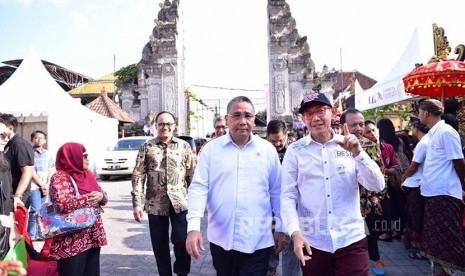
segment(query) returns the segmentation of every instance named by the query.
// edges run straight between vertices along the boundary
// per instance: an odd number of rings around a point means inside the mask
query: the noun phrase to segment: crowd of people
[[[414,259],[429,259],[442,266],[444,275],[460,275],[465,269],[465,233],[462,227],[463,197],[462,147],[457,132],[440,121],[443,110],[442,104],[435,100],[424,100],[419,107],[419,114],[410,118],[411,134],[419,140],[413,152],[411,140],[396,132],[393,123],[388,119],[382,119],[376,123],[365,119],[360,111],[350,108],[335,117],[330,101],[322,94],[313,93],[305,96],[301,103],[299,112],[306,127],[306,136],[297,140],[284,121],[272,120],[267,125],[266,140],[254,135],[255,113],[253,103],[245,96],[236,97],[229,102],[226,116],[217,118],[214,123],[215,137],[203,146],[197,157],[189,153],[188,145],[172,136],[176,121],[174,114],[161,112],[155,123],[160,137],[148,142],[140,149],[133,178],[134,219],[140,223],[143,209],[149,214],[149,222],[164,220],[164,226],[157,229],[150,227],[150,233],[160,275],[187,275],[190,271],[189,259],[184,253],[197,260],[205,249],[203,237],[200,231],[202,217],[207,214],[207,237],[214,267],[218,275],[276,275],[279,261],[284,275],[386,275],[377,243],[403,239],[406,249],[414,249],[409,256]],[[171,223],[171,239],[175,253],[174,267],[170,267],[168,219]],[[142,186],[146,178],[149,185]],[[432,246],[440,240],[440,245]]]
[[[283,276],[315,275],[386,275],[377,243],[401,239],[413,260],[432,260],[442,267],[442,275],[465,275],[464,185],[465,165],[460,135],[440,118],[445,114],[442,103],[431,98],[420,102],[417,115],[412,115],[409,122],[416,143],[396,132],[391,120],[384,118],[375,123],[366,119],[358,109],[349,108],[335,115],[332,105],[324,94],[312,93],[304,96],[298,111],[306,127],[305,135],[299,139],[284,121],[270,120],[267,126],[265,140],[254,134],[255,110],[252,101],[243,95],[229,101],[226,115],[214,120],[215,137],[203,145],[197,156],[193,155],[190,144],[173,136],[177,120],[174,114],[163,110],[155,116],[153,126],[158,135],[143,144],[138,153],[132,179],[132,199],[134,220],[140,224],[147,212],[150,237],[159,275],[189,275],[192,258],[198,260],[205,249],[200,220],[207,214],[207,237],[216,275],[275,275],[280,261]],[[89,169],[89,157],[84,144],[69,142],[59,148],[55,160],[44,147],[48,135],[39,129],[31,134],[31,144],[16,134],[17,120],[12,114],[0,114],[0,171],[2,195],[1,214],[9,215],[22,205],[29,209],[29,220],[26,234],[33,241],[40,240],[34,218],[41,206],[49,200],[59,212],[66,213],[85,207],[94,208],[98,218],[90,228],[46,239],[41,254],[35,254],[32,242],[27,245],[29,258],[52,262],[60,275],[100,275],[100,248],[108,243],[100,214],[108,198]],[[0,276],[13,270],[20,275],[27,273],[19,262],[0,260]],[[3,238],[15,234],[16,230],[2,227],[0,233]],[[175,261],[172,266],[169,241],[173,244]],[[0,254],[5,255],[9,247],[0,242]]]

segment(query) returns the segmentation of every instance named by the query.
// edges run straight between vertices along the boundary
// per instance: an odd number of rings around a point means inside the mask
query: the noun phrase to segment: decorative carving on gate
[[[270,87],[271,111],[268,120],[278,118],[293,118],[293,120],[299,120],[293,112],[299,107],[302,96],[314,90],[314,87],[321,87],[320,80],[322,79],[317,76],[314,63],[311,57],[310,48],[306,36],[300,36],[297,27],[296,20],[293,18],[289,4],[284,0],[268,0],[268,18],[269,54],[270,83],[274,84]]]
[[[176,99],[175,91],[174,78],[172,77],[166,77],[164,80],[164,88],[163,88],[165,96],[166,101],[165,106],[165,110],[170,112],[174,114],[175,112],[176,114],[176,108],[175,106],[177,102]]]
[[[451,48],[443,27],[439,27],[434,22],[433,27],[433,32],[434,52],[434,56],[430,58],[429,63],[446,60],[449,59],[449,55],[451,51]],[[456,60],[461,61],[465,61],[465,45],[459,43],[454,49],[454,53],[457,54]]]
[[[275,90],[275,109],[276,113],[281,114],[285,111],[286,90],[286,83],[284,79],[283,75],[276,75],[274,84]]]
[[[185,130],[186,114],[183,79],[184,61],[184,57],[182,36],[178,34],[180,33],[183,19],[179,17],[180,13],[180,0],[165,0],[159,4],[159,9],[155,14],[154,25],[152,31],[149,36],[148,42],[143,46],[141,59],[137,65],[138,91],[144,91],[144,98],[138,99],[140,108],[134,108],[124,111],[131,112],[139,112],[140,118],[144,118],[149,112],[157,113],[164,110],[172,112],[179,118],[179,126],[181,130]]]
[[[287,61],[283,58],[285,57],[280,57],[276,59],[273,63],[273,68],[277,70],[278,71],[279,71],[283,70],[287,68]]]

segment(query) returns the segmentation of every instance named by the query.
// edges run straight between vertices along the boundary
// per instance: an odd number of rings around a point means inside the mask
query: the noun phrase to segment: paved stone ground
[[[110,200],[109,204],[105,208],[103,219],[108,240],[108,245],[102,248],[101,255],[101,275],[157,275],[157,269],[151,246],[151,242],[149,237],[147,217],[145,215],[143,223],[139,224],[134,221],[132,213],[132,207],[130,193],[131,187],[130,180],[126,178],[113,178],[109,181],[100,181],[102,188],[108,193]],[[401,241],[390,242],[379,242],[382,261],[384,261],[387,275],[430,275],[431,271],[428,261],[414,260],[408,257],[408,252],[403,249]],[[200,261],[192,261],[191,271],[190,275],[203,276],[215,275],[209,250],[209,246],[205,236],[205,223],[203,223],[203,232],[206,251],[202,255]]]

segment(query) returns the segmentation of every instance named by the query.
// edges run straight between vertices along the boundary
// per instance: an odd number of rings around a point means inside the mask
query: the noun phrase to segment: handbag
[[[393,189],[397,191],[402,191],[402,176],[409,165],[409,162],[407,157],[404,153],[400,152],[395,152],[395,154],[397,161],[397,166],[395,169],[395,173],[391,175],[388,175],[388,182]]]
[[[76,232],[93,226],[97,218],[97,211],[91,207],[80,208],[67,213],[62,213],[57,210],[51,202],[44,204],[39,210],[36,216],[37,228],[39,237],[46,239]],[[77,195],[80,195],[75,181],[70,177],[75,189]]]

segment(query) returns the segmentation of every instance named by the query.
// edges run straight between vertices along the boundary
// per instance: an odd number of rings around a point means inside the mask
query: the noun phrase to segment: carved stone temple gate
[[[327,72],[316,74],[314,62],[311,58],[309,47],[306,36],[301,37],[296,27],[296,20],[292,17],[289,4],[284,0],[268,0],[268,25],[269,75],[269,105],[267,108],[267,114],[268,120],[275,119],[280,119],[286,121],[288,126],[292,128],[294,122],[298,120],[297,111],[304,94],[309,94],[312,90],[325,94],[330,100],[334,92],[332,88],[335,80],[331,74],[326,74]]]
[[[164,110],[174,113],[179,119],[178,125],[180,133],[185,133],[186,129],[187,110],[186,99],[184,93],[184,63],[182,10],[179,0],[165,0],[160,7],[149,42],[143,48],[141,61],[137,64],[138,75],[137,84],[121,89],[120,96],[123,110],[130,114],[137,120],[145,119],[150,112],[157,113]],[[331,87],[335,79],[325,78],[326,74],[316,75],[314,63],[312,60],[306,36],[302,37],[298,33],[295,20],[291,14],[289,4],[284,0],[268,0],[268,25],[269,75],[269,106],[267,106],[268,119],[283,119],[291,128],[293,123],[298,120],[297,110],[304,95],[313,90],[323,93],[331,100],[333,91]]]
[[[179,0],[165,0],[164,3],[159,3],[160,9],[155,20],[155,25],[149,38],[149,42],[143,47],[141,59],[137,65],[137,85],[132,85],[126,89],[122,89],[122,108],[138,120],[146,118],[151,112],[156,114],[161,111],[168,111],[174,114],[178,117],[178,125],[180,133],[184,133],[186,129],[187,106],[184,91],[184,58],[183,31],[182,11]]]

